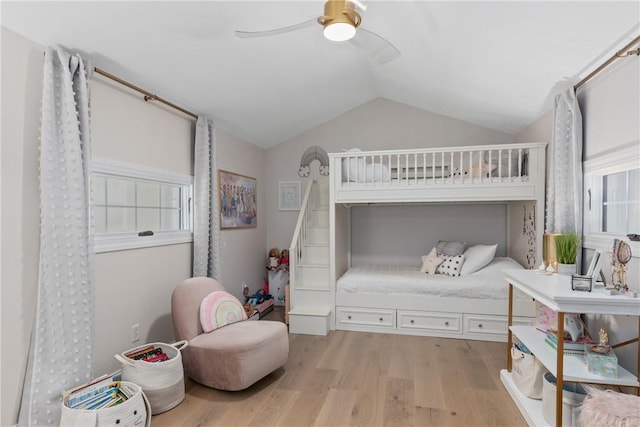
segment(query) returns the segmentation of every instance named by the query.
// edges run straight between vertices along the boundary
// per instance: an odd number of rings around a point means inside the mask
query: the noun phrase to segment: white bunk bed
[[[346,288],[340,278],[352,277],[350,246],[350,207],[361,205],[450,203],[463,202],[535,202],[536,257],[541,260],[545,188],[545,143],[526,143],[409,150],[367,151],[351,150],[341,153],[330,153],[330,283],[336,305],[330,327],[337,329],[474,339],[494,341],[506,341],[508,300],[507,287],[502,277],[502,267],[491,267],[493,280],[505,291],[479,295],[463,289],[454,293],[422,292],[399,290],[378,289]],[[533,302],[526,298],[514,298],[514,323],[529,324],[534,313]],[[458,281],[476,283],[472,274]],[[407,271],[407,285],[411,282],[408,278],[420,273]],[[395,272],[386,278],[401,282]],[[506,263],[515,262],[509,258],[504,258]],[[477,274],[489,274],[481,270]]]

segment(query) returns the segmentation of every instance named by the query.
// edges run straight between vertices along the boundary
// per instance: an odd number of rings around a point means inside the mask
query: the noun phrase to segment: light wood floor
[[[184,401],[174,409],[153,417],[152,427],[171,426],[458,426],[526,426],[525,422],[500,382],[498,371],[506,366],[506,345],[502,343],[342,331],[331,331],[327,337],[290,334],[290,352],[287,364],[243,392],[225,392],[204,387],[186,379],[187,394]],[[280,310],[267,316],[272,319],[282,317]]]

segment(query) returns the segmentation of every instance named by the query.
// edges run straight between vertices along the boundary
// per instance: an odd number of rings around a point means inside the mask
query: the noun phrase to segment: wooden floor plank
[[[342,426],[350,426],[351,415],[356,395],[356,390],[349,390],[333,388],[329,390],[329,391],[324,404],[321,409],[314,426],[320,427],[329,426],[341,427]]]

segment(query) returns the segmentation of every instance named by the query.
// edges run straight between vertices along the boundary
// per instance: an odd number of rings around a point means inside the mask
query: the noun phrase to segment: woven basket
[[[122,380],[132,382],[141,386],[151,406],[151,413],[155,415],[169,410],[181,403],[185,396],[184,375],[181,352],[188,345],[188,341],[180,341],[173,344],[161,343],[151,343],[128,350],[114,356],[122,365]],[[125,354],[139,350],[150,345],[162,348],[170,359],[165,361],[152,363],[140,360],[129,359]]]
[[[89,410],[73,409],[66,406],[64,401],[62,404],[60,427],[89,427],[112,426],[118,425],[123,426],[150,427],[151,423],[151,412],[149,403],[142,390],[137,384],[122,381],[121,384],[125,384],[135,391],[134,395],[124,402],[116,406],[109,408],[94,410]]]

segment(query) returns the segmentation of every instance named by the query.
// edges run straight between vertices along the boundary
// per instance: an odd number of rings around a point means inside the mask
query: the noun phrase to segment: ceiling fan
[[[360,26],[362,19],[355,6],[364,11],[366,7],[358,0],[328,0],[324,6],[324,15],[319,17],[285,27],[262,31],[235,31],[236,36],[243,38],[249,38],[271,36],[282,34],[307,28],[320,23],[324,28],[323,34],[327,39],[338,42],[351,41],[363,50],[377,62],[383,64],[392,61],[400,56],[399,50],[391,43],[383,37]]]

